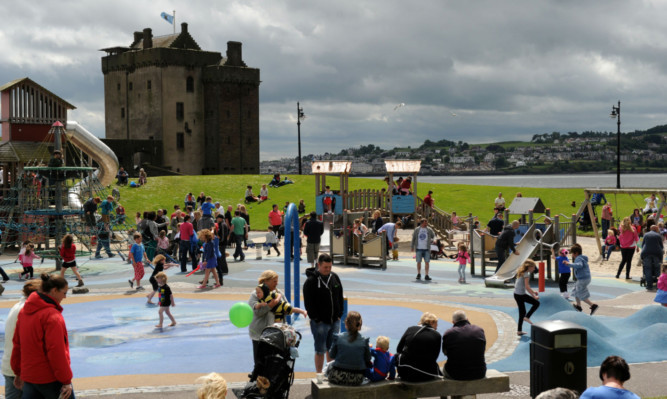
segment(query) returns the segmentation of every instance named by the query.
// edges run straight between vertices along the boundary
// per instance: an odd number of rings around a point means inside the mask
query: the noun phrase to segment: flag
[[[171,24],[173,24],[173,20],[175,18],[171,15],[166,13],[167,12],[162,12],[161,15],[162,18]]]

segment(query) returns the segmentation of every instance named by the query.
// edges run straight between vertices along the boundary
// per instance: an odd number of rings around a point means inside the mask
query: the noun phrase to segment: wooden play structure
[[[327,211],[327,204],[331,205],[333,213],[337,215],[343,214],[343,209],[349,209],[345,206],[347,199],[349,174],[351,170],[351,161],[316,161],[312,163],[312,172],[315,176],[315,187],[316,209],[317,214],[321,215]],[[332,193],[326,193],[326,178],[327,174],[332,175],[339,175],[339,187],[337,191],[332,190]]]
[[[368,234],[363,238],[353,233],[351,229],[352,222],[359,217],[367,223],[368,217],[368,212],[357,213],[352,213],[344,212],[342,216],[342,226],[335,228],[332,223],[329,225],[330,231],[329,237],[330,243],[330,254],[334,262],[338,261],[346,265],[357,265],[361,267],[367,266],[372,267],[379,267],[383,269],[387,268],[387,258],[386,235],[383,231],[382,235]]]
[[[660,190],[645,188],[612,189],[608,188],[601,189],[597,188],[594,189],[590,188],[584,190],[585,198],[575,215],[573,215],[573,220],[577,221],[584,211],[585,208],[591,217],[593,230],[600,255],[602,252],[602,244],[597,224],[594,219],[595,214],[591,200],[594,194],[626,194],[631,196],[635,194],[644,195],[648,195],[655,194],[659,204],[657,208],[657,214],[660,215],[667,205],[667,190]],[[613,206],[617,209],[616,204]]]

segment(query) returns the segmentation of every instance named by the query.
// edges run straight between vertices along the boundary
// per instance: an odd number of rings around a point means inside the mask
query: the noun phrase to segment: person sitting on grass
[[[247,203],[256,202],[259,200],[252,192],[252,186],[250,185],[248,185],[244,195],[246,204]]]

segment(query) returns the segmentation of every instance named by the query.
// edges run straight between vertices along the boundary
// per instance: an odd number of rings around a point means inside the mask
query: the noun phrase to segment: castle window
[[[131,81],[129,84],[129,89],[130,91],[133,90],[133,84]]]
[[[184,148],[184,133],[180,132],[178,132],[176,136],[176,148],[179,150],[183,150]]]
[[[194,80],[192,77],[188,77],[186,81],[186,91],[190,93],[194,92]]]
[[[151,90],[152,84],[151,80],[148,80],[147,83],[147,90]]]
[[[121,89],[121,85],[119,82],[117,85],[117,90],[120,91]]]
[[[121,109],[121,118],[125,118],[125,109],[123,106]]]
[[[230,145],[231,143],[231,139],[228,135],[227,140],[227,144]]]
[[[184,119],[184,104],[181,102],[177,102],[176,105],[176,117],[179,121],[180,120]]]
[[[228,118],[231,118],[231,114],[229,110],[227,110],[226,113]]]
[[[251,118],[251,111],[248,111],[247,113],[247,117],[250,118]]]

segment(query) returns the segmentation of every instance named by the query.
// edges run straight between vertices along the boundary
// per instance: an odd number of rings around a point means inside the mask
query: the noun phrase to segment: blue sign
[[[415,201],[413,195],[393,195],[392,198],[392,212],[401,214],[402,213],[406,214],[410,213],[414,213],[415,209]]]

